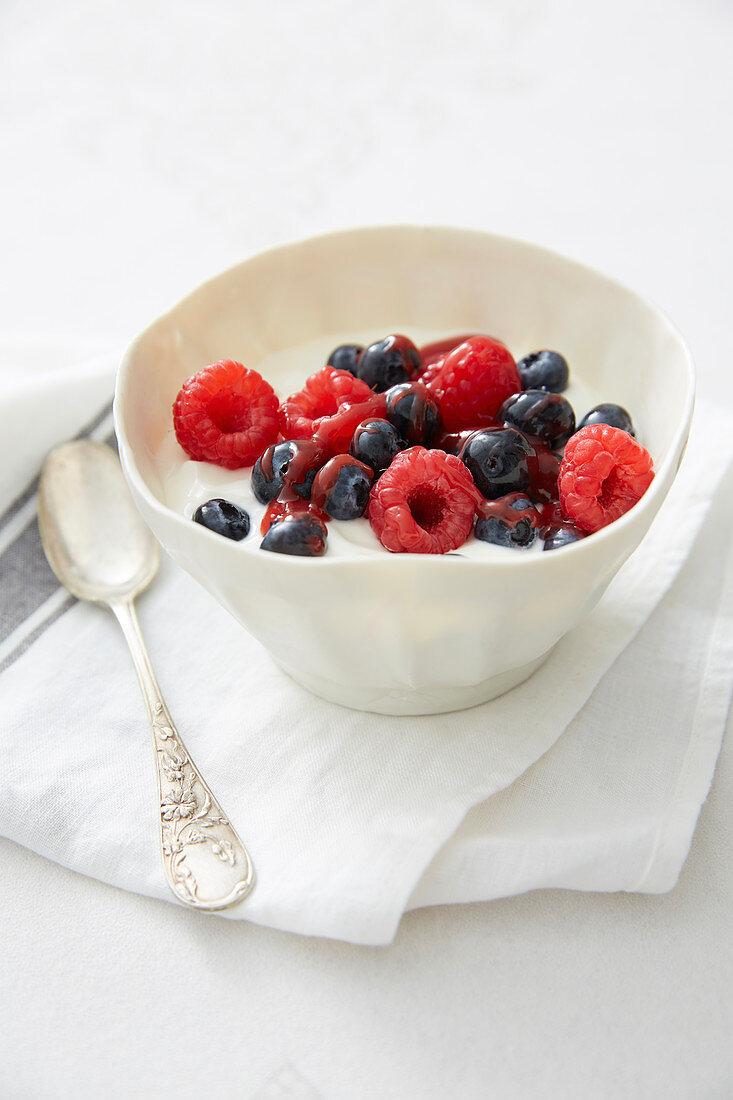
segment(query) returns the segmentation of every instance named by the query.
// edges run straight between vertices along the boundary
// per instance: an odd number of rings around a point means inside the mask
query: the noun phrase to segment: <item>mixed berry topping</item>
[[[476,429],[464,429],[463,431],[452,432],[440,431],[431,445],[453,455],[460,455],[462,449],[469,438],[475,433]]]
[[[320,508],[330,517],[337,520],[351,520],[362,516],[366,509],[374,476],[371,468],[350,455],[338,455],[328,461],[315,476],[311,498],[314,505]]]
[[[327,553],[329,522],[369,523],[382,546],[391,553],[454,554],[470,539],[509,549],[556,550],[575,543],[624,515],[643,495],[654,477],[651,455],[637,442],[630,415],[621,405],[597,404],[576,426],[573,408],[562,394],[569,382],[568,362],[557,350],[533,351],[517,362],[502,341],[486,335],[452,336],[418,349],[407,336],[392,334],[365,347],[354,342],[333,348],[327,363],[281,404],[271,386],[256,372],[233,360],[222,360],[202,369],[184,384],[173,406],[174,433],[188,458],[234,469],[251,466],[251,494],[266,508],[260,523],[261,548],[279,554],[314,557]],[[248,537],[251,523],[248,511],[231,501],[215,497],[196,508],[194,521],[236,542]]]
[[[554,393],[561,393],[566,389],[569,379],[569,371],[567,362],[564,357],[555,351],[545,349],[533,352],[519,360],[517,364],[517,369],[523,388],[529,390],[543,390]]]
[[[576,542],[585,537],[585,532],[571,524],[567,522],[551,529],[545,534],[543,548],[544,551],[558,549],[562,547]]]
[[[353,417],[353,411],[374,400],[374,395],[368,386],[348,372],[327,366],[308,378],[302,390],[288,397],[282,404],[280,410],[280,429],[285,438],[307,438],[334,445],[334,454],[340,450],[340,441],[348,434],[349,441],[356,425],[363,416],[359,415],[349,430],[348,425]]]
[[[576,433],[567,445],[560,469],[558,482],[560,503],[563,514],[578,527],[589,533],[597,531],[625,514],[643,495],[654,477],[651,456],[637,441],[626,432],[614,427],[599,424],[585,427]]]
[[[325,553],[327,544],[327,533],[325,525],[310,513],[286,515],[278,521],[271,524],[261,543],[261,549],[291,556],[305,556],[310,557],[321,556]]]
[[[521,493],[513,493],[498,499],[484,502],[480,507],[475,529],[475,537],[479,540],[510,548],[529,548],[537,537],[542,523],[540,513],[528,498]]]
[[[250,528],[250,517],[247,511],[227,500],[220,498],[214,498],[203,503],[194,513],[194,521],[214,532],[235,541],[240,541],[248,535]]]
[[[441,425],[440,409],[437,400],[422,382],[412,382],[395,386],[386,392],[386,417],[394,426],[398,434],[410,445],[419,445],[430,446]]]
[[[563,447],[575,430],[575,414],[567,400],[557,393],[549,393],[543,390],[534,389],[524,391],[511,396],[504,402],[498,414],[499,418],[506,426],[514,428],[554,449]]]
[[[277,523],[286,518],[308,516],[316,518],[323,525],[327,524],[329,518],[325,512],[310,501],[298,497],[291,500],[284,500],[278,497],[271,501],[265,512],[260,525],[260,534],[265,535],[273,524]]]
[[[521,432],[511,428],[498,427],[476,431],[469,436],[460,453],[460,459],[469,471],[476,486],[485,499],[495,499],[514,492],[526,492],[530,489],[532,464],[536,459],[535,448]]]
[[[356,368],[361,353],[364,349],[362,345],[356,344],[345,344],[338,346],[332,351],[327,360],[328,365],[340,370],[345,370],[353,374],[357,373]]]
[[[350,448],[350,454],[371,468],[376,478],[389,467],[396,455],[405,448],[405,443],[392,423],[384,419],[369,419],[358,425],[354,434]]]
[[[402,335],[391,335],[368,346],[359,357],[356,374],[371,389],[377,392],[383,392],[394,386],[418,377],[423,367],[419,351],[410,339]]]
[[[532,499],[544,504],[548,504],[558,500],[558,479],[562,456],[539,443],[533,440],[536,462],[530,464],[531,476],[529,491]]]
[[[465,542],[473,526],[476,504],[476,489],[466,468],[456,457],[437,450],[413,447],[397,455],[389,468],[375,484],[369,502],[369,520],[382,545],[391,552],[444,553],[456,549]]]
[[[424,369],[420,379],[426,383],[428,372],[432,372],[433,377],[442,366],[447,354],[460,345],[473,338],[474,334],[448,337],[420,347],[420,352]]]
[[[446,430],[455,431],[470,427],[477,427],[494,422],[498,411],[505,399],[522,388],[514,360],[506,346],[491,337],[474,336],[447,353],[439,372],[426,383],[437,399]]]
[[[295,495],[306,499],[310,497],[314,478],[322,462],[322,448],[310,440],[288,440],[269,446],[257,460],[253,468],[251,482],[254,494],[258,501],[266,504],[279,496],[289,499]]]
[[[578,430],[590,425],[599,424],[606,424],[620,429],[635,437],[635,433],[631,417],[625,408],[616,404],[604,403],[594,407],[583,417],[578,426]]]
[[[233,469],[250,466],[266,447],[277,439],[279,429],[278,418],[279,401],[272,388],[258,373],[233,360],[222,360],[209,365],[187,380],[179,392],[173,407],[173,421],[177,439],[190,458]]]

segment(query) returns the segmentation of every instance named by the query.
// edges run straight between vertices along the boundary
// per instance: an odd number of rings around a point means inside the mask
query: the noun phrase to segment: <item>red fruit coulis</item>
[[[487,424],[450,432],[444,431],[437,436],[432,446],[443,450],[447,453],[458,455],[462,449],[469,437],[479,430],[486,430],[503,429],[505,425],[494,422]]]
[[[325,460],[325,449],[322,445],[311,440],[303,439],[290,442],[291,456],[286,469],[283,474],[283,486],[278,496],[283,502],[303,498],[294,486],[304,483],[308,473],[319,468]],[[273,463],[273,449],[268,449],[261,457],[260,461],[263,474],[269,481],[274,477]]]
[[[260,524],[260,533],[264,536],[273,524],[287,518],[311,515],[325,525],[329,520],[329,516],[310,501],[298,497],[295,499],[286,501],[279,498],[274,499],[268,506]]]
[[[347,466],[357,466],[371,482],[374,476],[372,469],[351,455],[347,454],[341,454],[333,457],[319,470],[314,481],[311,497],[312,506],[318,511],[323,510],[323,514],[330,518],[325,511],[326,504],[339,479],[342,469]]]
[[[457,346],[472,338],[473,334],[469,334],[445,338],[422,346],[419,350],[423,363],[424,368],[431,366],[444,357]]]
[[[545,444],[533,437],[527,437],[535,450],[536,460],[529,460],[531,482],[529,494],[543,503],[558,500],[558,477],[561,460],[560,456],[554,452]]]
[[[283,475],[283,486],[276,498],[268,505],[260,525],[261,534],[265,534],[272,524],[288,517],[309,514],[326,525],[331,518],[322,507],[335,486],[341,471],[345,465],[359,465],[371,479],[373,471],[349,454],[338,454],[328,460],[329,447],[315,440],[302,439],[291,442],[292,456]],[[318,487],[314,481],[315,499],[304,499],[294,486],[304,483],[308,472],[318,470]],[[261,456],[262,473],[270,480],[273,476],[272,453]]]
[[[540,529],[540,535],[543,539],[548,537],[560,527],[567,524],[568,520],[563,516],[560,505],[559,500],[555,499],[537,506],[541,518]]]
[[[260,526],[263,536],[273,523],[289,516],[312,514],[322,522],[326,522],[328,517],[296,491],[295,486],[304,482],[308,473],[322,465],[326,458],[326,449],[322,444],[311,440],[304,439],[291,442],[291,457],[283,476],[283,486],[278,495],[267,507]],[[272,452],[265,452],[261,459],[262,472],[270,481],[273,475]]]
[[[323,419],[314,433],[313,441],[323,447],[327,457],[347,451],[352,440],[355,429],[362,420],[383,417],[386,410],[386,399],[383,393],[375,393],[372,397],[362,402],[351,404],[345,404],[333,415]]]
[[[477,506],[477,516],[482,519],[494,518],[500,520],[508,527],[513,530],[519,520],[526,517],[536,522],[540,516],[539,508],[531,504],[529,508],[519,510],[511,506],[517,501],[529,499],[525,493],[515,492],[494,500],[488,500],[481,498]]]

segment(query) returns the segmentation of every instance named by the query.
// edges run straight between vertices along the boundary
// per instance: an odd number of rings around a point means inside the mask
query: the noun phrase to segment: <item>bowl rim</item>
[[[643,497],[623,516],[593,534],[592,539],[584,538],[548,554],[516,554],[516,559],[494,558],[485,560],[461,557],[459,548],[451,554],[391,553],[385,550],[385,555],[324,556],[315,558],[275,554],[265,555],[285,568],[298,569],[381,566],[386,562],[407,562],[413,570],[418,560],[424,567],[430,562],[461,559],[461,568],[488,569],[500,572],[507,569],[538,568],[538,558],[544,571],[562,567],[559,562],[567,562],[569,554],[588,554],[593,546],[599,551],[603,540],[621,542],[630,524],[639,523],[648,512],[657,510],[666,494],[662,489],[671,466],[676,463],[678,468],[684,453],[695,404],[696,371],[689,344],[669,316],[655,301],[619,280],[565,254],[524,239],[474,228],[444,224],[408,223],[388,223],[341,228],[322,233],[306,235],[256,251],[204,280],[149,323],[127,346],[116,373],[113,414],[121,462],[129,482],[151,510],[167,521],[172,521],[195,538],[214,539],[216,545],[243,560],[239,544],[220,537],[199,524],[194,524],[164,503],[150,489],[141,473],[125,429],[127,402],[125,387],[138,348],[154,328],[163,323],[203,292],[219,282],[225,283],[233,273],[255,260],[319,241],[392,232],[417,232],[440,233],[483,239],[519,249],[568,265],[581,274],[598,278],[642,303],[661,321],[680,346],[685,361],[687,386],[683,411],[663,462]]]

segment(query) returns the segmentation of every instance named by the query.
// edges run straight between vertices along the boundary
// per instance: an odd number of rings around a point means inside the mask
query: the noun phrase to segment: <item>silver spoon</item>
[[[117,456],[110,447],[90,440],[78,440],[56,447],[44,462],[39,485],[39,525],[45,553],[56,576],[76,598],[107,605],[114,612],[128,643],[148,710],[154,740],[160,809],[160,837],[166,880],[178,900],[199,910],[215,911],[227,908],[248,895],[254,884],[254,870],[249,854],[190,757],[172,721],[155,678],[137,619],[132,599],[153,580],[159,565],[159,547],[138,513],[126,485]]]

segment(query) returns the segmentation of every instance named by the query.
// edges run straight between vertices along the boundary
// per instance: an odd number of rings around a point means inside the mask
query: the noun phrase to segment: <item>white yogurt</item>
[[[259,526],[267,508],[254,497],[251,486],[251,468],[228,470],[213,464],[189,460],[176,439],[172,425],[156,456],[162,482],[165,504],[190,519],[198,507],[209,499],[222,497],[245,509],[251,517],[250,534],[240,544],[244,551],[258,552],[261,539]],[[337,334],[266,356],[258,362],[245,363],[271,383],[281,399],[302,388],[308,376],[324,365],[332,349],[342,343],[370,344],[384,333],[366,332]],[[366,517],[349,521],[328,521],[327,556],[370,556],[390,553],[381,546]],[[455,553],[468,558],[484,559],[540,552],[541,542],[538,538],[529,549],[519,551],[483,542],[471,536]],[[573,376],[572,363],[570,383],[564,394],[574,409],[578,420],[592,407],[602,400],[585,383]],[[418,346],[442,339],[447,335],[443,332],[409,329],[407,333]],[[533,349],[512,349],[519,359]],[[398,328],[391,331],[406,331]]]

